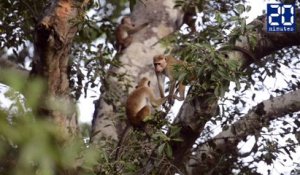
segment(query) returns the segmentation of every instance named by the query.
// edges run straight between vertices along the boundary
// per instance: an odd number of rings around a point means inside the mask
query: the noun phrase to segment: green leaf
[[[172,158],[173,154],[172,148],[171,148],[170,144],[167,143],[166,146],[166,151],[167,157]]]
[[[173,139],[172,140],[172,141],[181,142],[185,141],[181,138],[175,138]]]
[[[239,81],[234,82],[236,83],[236,89],[239,90],[241,89],[241,86]]]
[[[247,5],[246,8],[246,12],[249,12],[251,10],[251,6]]]
[[[166,136],[163,132],[159,131],[160,132],[156,132],[155,135],[154,133],[152,137],[158,139],[162,140],[163,141],[169,141],[170,140],[169,137]]]
[[[239,14],[241,14],[245,12],[245,6],[241,4],[239,4],[235,6],[235,8]]]
[[[241,23],[241,33],[244,34],[245,34],[246,30],[246,21],[244,18]]]
[[[231,18],[230,16],[230,21],[238,21],[240,18],[237,16],[232,16]],[[231,33],[234,34],[236,33]],[[233,30],[233,32],[234,32],[234,31]]]
[[[220,97],[224,97],[225,93],[225,89],[224,86],[222,86],[218,89],[220,90],[219,95],[220,93]]]
[[[235,60],[231,59],[227,61],[227,66],[228,64],[229,69],[234,71],[238,69],[239,68],[239,64],[238,60]]]
[[[174,137],[175,136],[180,132],[181,128],[176,126],[172,126],[174,127],[171,127],[170,133],[170,137]]]
[[[218,11],[216,14],[216,21],[220,24],[222,24],[224,21],[220,13]]]
[[[214,91],[214,95],[218,97],[220,95],[219,92],[219,86],[215,87]]]
[[[161,156],[162,156],[162,154],[165,148],[166,144],[165,143],[161,144],[158,148],[158,155]]]

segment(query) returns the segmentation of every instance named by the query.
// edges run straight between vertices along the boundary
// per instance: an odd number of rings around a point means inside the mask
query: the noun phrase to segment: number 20
[[[273,26],[278,26],[279,24],[278,22],[274,22],[273,19],[274,18],[279,17],[281,14],[281,21],[284,26],[291,26],[294,22],[294,15],[293,17],[294,11],[294,7],[291,5],[283,5],[281,8],[279,4],[273,4],[272,3],[271,8],[276,9],[277,9],[277,12],[275,13],[270,14],[270,16],[268,18],[269,24]],[[286,20],[284,15],[282,14],[285,14],[287,9],[291,15],[289,20]],[[285,22],[288,21],[290,22]]]

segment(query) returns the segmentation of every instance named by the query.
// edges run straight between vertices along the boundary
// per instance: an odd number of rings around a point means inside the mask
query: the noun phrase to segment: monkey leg
[[[137,114],[136,117],[137,121],[141,122],[139,123],[144,123],[146,119],[147,120],[151,114],[151,109],[149,105],[144,106]]]
[[[175,102],[174,98],[178,97],[175,95],[170,95],[169,93],[168,98],[168,104],[172,106],[173,104],[174,106],[174,100]]]
[[[178,84],[178,89],[177,90],[179,94],[179,98],[177,95],[175,95],[172,97],[176,99],[179,101],[183,101],[185,98],[185,85],[182,84],[182,82]]]
[[[174,96],[174,99],[177,99],[179,101],[183,101],[184,99],[184,97],[176,96]]]
[[[132,41],[132,37],[130,36],[128,36],[124,41],[123,45],[123,49],[127,48],[131,43]]]
[[[138,113],[137,112],[136,118],[139,122],[139,124],[134,128],[139,129],[145,132],[146,136],[149,138],[151,138],[151,133],[150,135],[149,129],[146,124],[145,122],[150,119],[151,111],[151,109],[149,105],[144,106]]]

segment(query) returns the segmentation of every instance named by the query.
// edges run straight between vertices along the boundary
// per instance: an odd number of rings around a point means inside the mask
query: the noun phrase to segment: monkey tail
[[[122,133],[117,145],[116,150],[115,156],[115,160],[116,162],[119,158],[120,153],[121,145],[123,145],[124,141],[127,136],[129,132],[131,127],[130,126],[129,124],[126,124],[126,126],[123,132],[124,133]]]

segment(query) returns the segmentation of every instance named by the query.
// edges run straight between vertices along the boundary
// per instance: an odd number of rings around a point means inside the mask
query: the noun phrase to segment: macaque
[[[168,77],[170,81],[170,85],[168,99],[169,103],[172,104],[174,103],[174,99],[176,99],[180,101],[183,101],[185,97],[184,92],[185,94],[185,85],[183,85],[182,81],[178,82],[178,88],[179,98],[175,93],[174,95],[176,85],[176,81],[174,77],[173,69],[175,65],[185,64],[184,63],[184,62],[180,60],[178,60],[173,57],[169,55],[167,56],[162,55],[158,55],[153,58],[153,62],[158,83],[159,89],[160,94],[161,98],[164,98],[163,84],[162,77],[162,75],[164,75]]]
[[[121,23],[116,29],[115,36],[116,34],[116,43],[117,51],[121,51],[128,47],[131,44],[132,40],[132,34],[133,34],[139,31],[148,25],[148,23],[145,23],[141,25],[136,27],[129,16],[126,16],[122,18]]]
[[[183,23],[187,24],[191,31],[189,32],[193,33],[196,32],[196,20],[197,16],[196,9],[194,6],[193,8],[191,7],[187,9],[186,9],[183,16]]]
[[[142,129],[146,134],[149,138],[149,135],[145,127],[145,119],[151,115],[151,109],[150,104],[155,107],[159,106],[166,101],[166,98],[160,98],[156,99],[153,91],[150,87],[150,81],[147,77],[143,77],[139,82],[134,91],[130,93],[127,99],[126,106],[126,114],[129,122],[126,126],[123,132],[117,145],[117,148],[115,156],[115,160],[118,160],[120,152],[120,148],[128,134],[131,127],[129,126],[133,126],[134,129]]]
[[[184,13],[183,15],[182,22],[187,25],[189,26],[190,30],[191,34],[192,33],[196,32],[196,28],[197,12],[197,7],[194,6],[190,4],[188,4],[183,7],[183,13]]]
[[[156,99],[153,91],[150,87],[150,80],[145,77],[140,80],[140,81],[136,87],[136,88],[128,97],[126,104],[126,114],[128,119],[130,123],[133,127],[139,127],[137,128],[143,127],[144,121],[146,117],[151,115],[151,109],[149,103],[156,108],[166,101],[166,98],[160,98]]]

